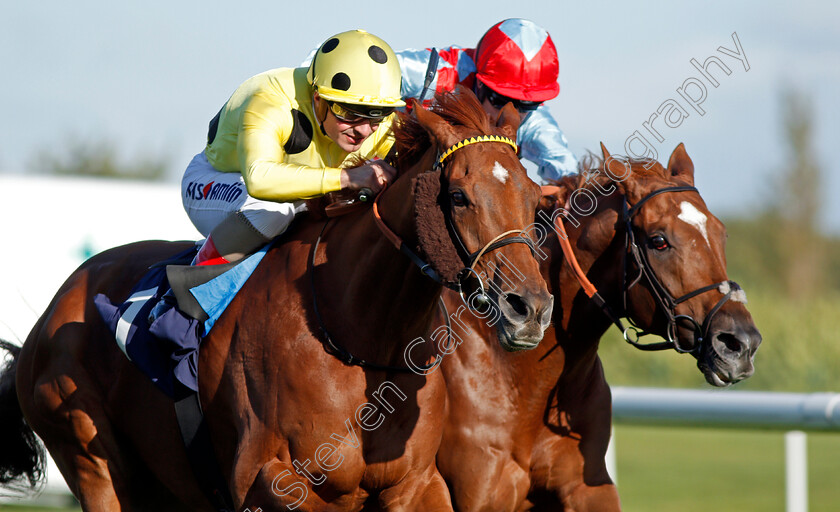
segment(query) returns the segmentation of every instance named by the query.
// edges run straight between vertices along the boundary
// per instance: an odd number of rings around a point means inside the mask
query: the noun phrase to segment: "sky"
[[[781,127],[780,95],[791,87],[810,96],[815,114],[815,153],[824,170],[823,228],[840,234],[840,200],[840,164],[831,153],[840,133],[840,6],[835,2],[659,2],[647,0],[628,2],[501,1],[400,3],[379,1],[263,2],[170,1],[118,2],[79,0],[73,2],[41,1],[5,4],[0,24],[0,95],[4,100],[0,136],[0,173],[28,173],[39,151],[59,152],[73,140],[111,141],[125,160],[159,158],[169,163],[168,180],[175,184],[192,156],[203,149],[208,122],[242,80],[267,69],[296,65],[315,47],[334,33],[361,27],[383,38],[395,49],[458,45],[471,48],[493,23],[512,16],[532,19],[549,30],[560,57],[560,96],[548,103],[577,155],[596,150],[602,140],[613,153],[623,153],[625,143],[637,130],[651,142],[663,162],[678,143],[683,141],[695,164],[697,184],[712,211],[719,216],[749,213],[774,200],[772,183],[789,155]],[[643,124],[671,99],[682,107],[687,117],[672,109],[673,128],[664,125],[662,115],[651,123],[664,141],[657,142]],[[691,58],[702,64],[714,55],[732,71],[729,75],[713,65],[708,69],[720,85],[713,87],[691,63]],[[699,115],[676,90],[689,82],[684,92],[699,98],[701,83],[706,91]],[[746,63],[725,54],[719,47],[736,51],[735,36],[741,44]]]

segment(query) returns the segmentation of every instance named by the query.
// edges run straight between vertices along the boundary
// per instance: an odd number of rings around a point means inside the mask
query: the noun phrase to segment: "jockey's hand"
[[[397,172],[395,168],[381,160],[376,160],[355,168],[342,169],[340,178],[342,190],[359,190],[363,188],[369,188],[376,194],[383,189],[386,185],[394,180]]]

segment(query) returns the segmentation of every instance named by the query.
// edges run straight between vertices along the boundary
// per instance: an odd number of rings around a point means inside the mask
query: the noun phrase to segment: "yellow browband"
[[[441,166],[445,159],[457,150],[465,146],[482,142],[499,142],[507,144],[513,147],[515,153],[517,150],[517,146],[515,142],[509,138],[503,136],[493,135],[484,135],[469,138],[461,141],[447,149],[441,156],[437,162],[437,166]]]

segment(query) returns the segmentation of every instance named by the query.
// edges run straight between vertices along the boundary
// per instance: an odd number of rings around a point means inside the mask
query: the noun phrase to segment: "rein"
[[[529,237],[507,235],[522,233],[522,230],[511,230],[496,236],[477,252],[469,253],[452,225],[450,220],[450,230],[467,256],[468,265],[459,274],[459,281],[454,284],[444,281],[431,265],[414,252],[394,231],[389,228],[380,215],[378,203],[388,185],[377,194],[372,205],[372,211],[375,223],[386,239],[420,269],[421,273],[443,286],[458,292],[468,309],[472,309],[468,301],[464,296],[463,283],[471,272],[479,280],[480,291],[477,300],[482,301],[489,301],[482,280],[474,268],[483,255],[501,247],[514,243],[525,243],[534,255],[536,249],[534,243]],[[334,217],[359,210],[368,203],[358,201],[354,203],[327,209],[328,218],[318,236],[312,250],[310,261],[311,267],[309,272],[314,311],[319,327],[323,334],[327,345],[338,358],[347,364],[378,371],[386,371],[407,373],[420,371],[425,373],[435,368],[440,362],[442,356],[438,354],[433,362],[415,368],[390,366],[370,362],[355,356],[335,342],[325,326],[319,309],[314,279],[315,257],[319,246],[330,220]],[[495,135],[485,135],[465,139],[447,149],[438,159],[432,170],[441,170],[444,160],[457,150],[471,144],[487,142],[500,142],[512,146],[515,152],[517,147],[514,141],[506,137]],[[451,332],[448,313],[442,297],[439,297],[439,305],[446,321],[449,332]]]
[[[687,186],[667,187],[653,191],[632,206],[624,199],[623,222],[625,226],[625,246],[623,270],[622,303],[622,315],[615,314],[582,270],[571,246],[561,218],[555,219],[554,225],[559,234],[558,238],[567,263],[586,294],[601,308],[606,315],[621,331],[626,342],[641,350],[650,351],[673,349],[681,353],[696,353],[701,349],[703,341],[707,338],[711,321],[720,309],[740,287],[733,281],[726,280],[699,288],[677,298],[673,297],[654,272],[645,253],[636,241],[631,220],[634,216],[648,200],[660,194],[674,192],[689,191],[698,192],[695,187]],[[668,322],[666,329],[666,341],[646,344],[638,342],[641,337],[655,334],[637,327],[629,317],[631,325],[626,328],[620,319],[627,311],[628,293],[643,277],[647,279],[658,308],[666,315]],[[689,315],[677,315],[676,306],[701,294],[720,288],[725,283],[730,283],[729,290],[714,306],[701,324]],[[676,332],[680,321],[689,322],[695,334],[694,344],[690,347],[680,346]],[[628,278],[626,254],[632,254],[640,273],[630,282]],[[549,195],[558,191],[557,187],[543,187],[543,195]]]
[[[386,371],[404,373],[413,373],[416,371],[408,367],[383,365],[371,362],[355,356],[341,346],[334,342],[332,337],[325,326],[319,309],[314,278],[315,258],[317,254],[317,250],[326,229],[329,224],[330,218],[325,223],[313,247],[310,260],[311,264],[309,271],[310,283],[313,299],[313,308],[320,329],[326,341],[327,346],[329,347],[335,356],[346,364],[379,371]],[[439,364],[440,355],[439,354],[433,362],[418,367],[424,372],[431,370]],[[442,303],[442,298],[438,298]]]

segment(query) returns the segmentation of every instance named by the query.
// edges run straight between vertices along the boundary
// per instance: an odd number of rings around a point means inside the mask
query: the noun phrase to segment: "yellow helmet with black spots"
[[[320,46],[313,59],[306,77],[321,97],[329,101],[348,104],[390,107],[401,107],[405,105],[401,98],[401,70],[394,51],[384,40],[363,30],[353,30],[338,34],[328,39]]]

